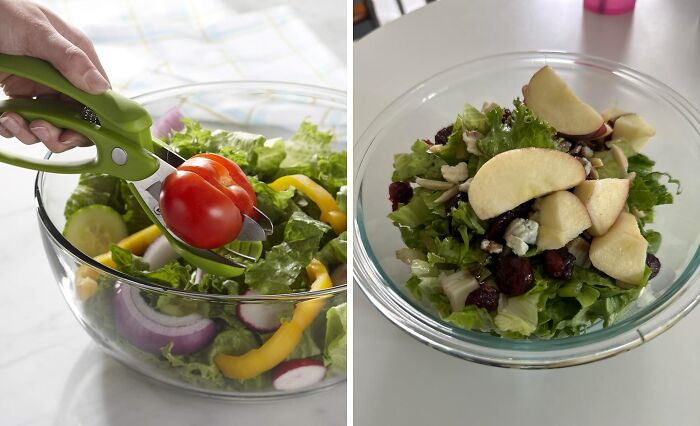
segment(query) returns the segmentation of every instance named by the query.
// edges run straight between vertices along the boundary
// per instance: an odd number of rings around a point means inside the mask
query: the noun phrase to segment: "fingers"
[[[7,138],[14,137],[23,143],[29,145],[42,141],[51,152],[59,153],[78,146],[86,146],[90,144],[89,140],[83,136],[71,130],[62,130],[43,120],[36,120],[29,123],[25,122],[18,114],[8,112],[0,115],[0,135]]]
[[[10,133],[10,136],[18,139],[23,143],[29,145],[37,143],[39,140],[29,129],[28,125],[18,114],[10,112],[4,112],[0,118],[0,125]]]
[[[75,132],[68,130],[62,130],[55,127],[49,123],[43,120],[36,120],[29,123],[29,128],[34,135],[45,144],[48,149],[56,154],[78,146],[84,146],[89,145],[89,141],[83,136]]]
[[[85,53],[104,78],[110,81],[96,52],[93,44],[89,38],[80,30],[64,21],[57,15],[49,9],[39,5],[38,7],[53,26],[53,27],[69,41],[84,51]]]
[[[109,88],[109,83],[103,76],[84,51],[55,30],[57,29],[47,26],[41,30],[45,34],[39,34],[29,41],[27,47],[28,55],[40,58],[49,62],[75,86],[84,91],[93,94],[101,94]]]

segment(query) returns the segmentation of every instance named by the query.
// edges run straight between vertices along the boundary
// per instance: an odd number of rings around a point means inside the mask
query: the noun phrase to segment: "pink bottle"
[[[591,12],[607,15],[616,15],[626,13],[634,9],[636,0],[584,0],[584,7]]]

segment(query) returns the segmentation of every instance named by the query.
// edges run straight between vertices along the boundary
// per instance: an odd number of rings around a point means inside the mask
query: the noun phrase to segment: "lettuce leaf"
[[[435,309],[441,318],[444,318],[450,314],[451,310],[451,306],[449,301],[442,289],[438,276],[440,272],[438,268],[426,261],[416,259],[411,262],[411,271],[412,275],[406,284],[407,289],[418,302],[427,301],[431,307]]]
[[[73,213],[82,208],[91,205],[98,204],[110,206],[117,211],[122,212],[121,204],[118,198],[120,194],[119,187],[119,179],[108,175],[89,173],[84,173],[80,175],[78,184],[67,201],[64,210],[65,217],[69,218]]]
[[[317,254],[317,259],[324,264],[324,265],[329,271],[342,264],[347,263],[347,232],[343,232],[335,238],[326,243]]]
[[[177,261],[173,261],[156,270],[151,271],[149,265],[140,257],[132,254],[131,252],[116,245],[111,245],[111,252],[112,258],[115,263],[118,270],[129,275],[163,285],[178,289],[185,289],[190,287],[193,268],[189,265],[185,265],[181,264]]]
[[[413,228],[419,227],[431,221],[432,211],[428,206],[428,200],[433,200],[440,195],[436,192],[417,189],[409,202],[387,216],[396,224]]]
[[[269,217],[273,224],[277,225],[286,221],[291,214],[292,204],[292,200],[296,192],[295,188],[290,188],[279,192],[272,189],[265,183],[251,176],[249,180],[256,193],[257,202],[256,207]]]
[[[284,168],[303,166],[309,163],[309,161],[317,157],[327,156],[331,153],[330,144],[333,137],[333,133],[320,131],[316,125],[307,121],[303,121],[300,126],[296,134],[291,137],[285,144],[286,153],[286,157],[280,166]]]
[[[416,177],[421,177],[429,179],[442,179],[441,166],[447,164],[443,159],[429,152],[427,144],[423,141],[419,139],[413,145],[411,149],[412,153],[406,153],[396,154],[394,157],[392,181],[414,181]]]
[[[630,211],[634,211],[643,212],[642,217],[638,216],[639,221],[643,225],[648,222],[653,222],[654,218],[654,213],[653,208],[658,205],[669,204],[673,203],[673,196],[666,187],[660,180],[662,176],[667,176],[669,183],[677,183],[678,181],[663,173],[652,172],[650,173],[638,173],[632,182],[627,201],[627,206]]]
[[[306,266],[317,252],[321,241],[325,233],[329,231],[330,227],[324,223],[311,218],[303,212],[294,212],[284,228],[285,241],[273,247],[265,253],[265,258],[250,266],[245,272],[245,283],[251,288],[260,294],[276,294],[289,292],[295,289],[295,285],[299,279],[304,280],[300,275]]]
[[[323,353],[314,339],[311,329],[307,329],[302,333],[301,338],[290,354],[286,358],[286,360],[300,359],[309,358],[321,355]]]
[[[560,285],[557,292],[558,297],[549,299],[541,310],[537,335],[543,338],[556,337],[560,335],[572,335],[579,334],[596,322],[602,320],[605,327],[612,324],[638,296],[640,289],[625,289],[620,287],[610,278],[592,269],[581,268],[577,266],[574,270],[571,280]]]
[[[336,199],[338,206],[338,207],[343,213],[347,213],[347,185],[342,185],[339,189],[336,194]]]
[[[241,355],[259,346],[258,341],[254,334],[239,323],[218,334],[208,348],[204,350],[191,355],[178,355],[172,354],[172,343],[161,349],[161,353],[176,373],[189,382],[198,383],[210,386],[212,385],[221,386],[228,384],[236,389],[245,390],[256,390],[264,388],[269,380],[264,374],[248,380],[242,381],[229,379],[225,381],[223,376],[214,362],[215,354],[222,353],[233,355]]]
[[[486,332],[494,330],[495,326],[494,321],[490,313],[484,309],[473,305],[468,305],[460,311],[453,312],[444,320],[458,327],[468,330],[476,330]]]
[[[486,222],[478,218],[470,204],[466,202],[460,201],[458,204],[457,208],[451,210],[452,224],[454,226],[464,226],[478,234],[482,235],[486,232],[487,224]]]
[[[340,374],[345,373],[347,366],[347,304],[345,303],[332,307],[326,312],[326,328],[324,349],[323,356],[325,365],[331,373]]]
[[[510,337],[530,336],[537,328],[538,322],[538,304],[540,299],[541,293],[531,291],[522,295],[514,297],[502,297],[499,303],[497,314],[494,319],[498,332],[502,333]]]
[[[450,165],[454,165],[461,161],[465,161],[468,157],[466,145],[463,139],[463,132],[473,130],[481,133],[485,133],[489,130],[487,118],[483,113],[471,105],[467,104],[464,107],[463,113],[458,115],[453,124],[452,131],[445,146],[436,154]]]
[[[510,120],[506,123],[502,123],[503,109],[497,106],[485,114],[489,129],[485,136],[477,142],[479,148],[485,158],[490,158],[500,153],[514,149],[530,147],[535,147],[551,149],[559,149],[559,144],[554,140],[555,133],[554,129],[546,123],[536,118],[532,111],[517,98],[513,103],[514,107],[512,111]]]

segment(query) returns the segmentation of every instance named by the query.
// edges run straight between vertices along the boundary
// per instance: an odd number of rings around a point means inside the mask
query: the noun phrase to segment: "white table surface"
[[[553,425],[700,425],[700,310],[694,311],[669,331],[637,349],[594,364],[558,370],[522,371],[482,366],[445,355],[414,340],[383,317],[358,289],[354,294],[354,424],[359,425]],[[684,94],[696,107],[700,105],[700,2],[693,0],[638,0],[634,14],[608,17],[583,12],[581,0],[442,0],[380,28],[354,45],[354,129],[356,139],[386,105],[413,85],[452,65],[486,55],[519,50],[561,50],[585,53],[619,61],[652,75]]]
[[[0,426],[28,425],[81,426],[211,426],[226,425],[337,426],[346,424],[346,385],[342,384],[327,391],[303,397],[266,403],[248,404],[210,399],[178,391],[146,380],[102,353],[74,319],[59,292],[42,247],[33,201],[33,184],[35,173],[7,166],[0,167],[0,321]],[[291,5],[341,60],[346,59],[345,26],[347,15],[344,0],[331,0],[317,4],[312,0],[301,0]],[[241,12],[261,9],[285,3],[281,0],[236,0]],[[25,151],[26,147],[0,138],[0,148]],[[39,145],[29,149],[36,156],[44,151]]]

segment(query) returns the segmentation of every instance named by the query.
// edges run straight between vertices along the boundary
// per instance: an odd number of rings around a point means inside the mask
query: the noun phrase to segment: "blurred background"
[[[81,29],[91,38],[116,90],[131,95],[192,82],[220,80],[273,80],[304,83],[342,89],[346,86],[346,3],[341,0],[299,0],[292,2],[279,0],[151,0],[142,2],[123,0],[96,3],[88,0],[40,0],[64,19]]]
[[[353,38],[356,40],[363,37],[380,26],[388,23],[406,14],[425,6],[437,0],[353,0]]]

